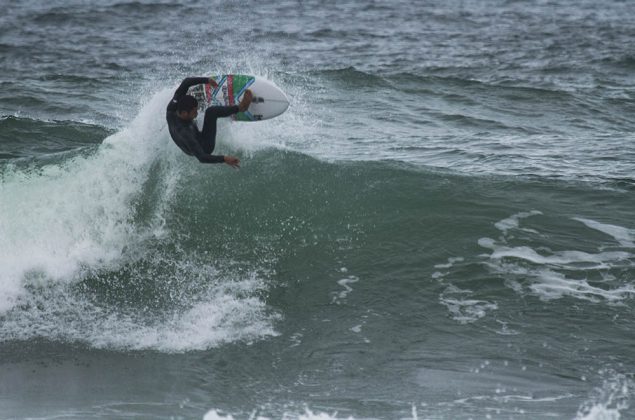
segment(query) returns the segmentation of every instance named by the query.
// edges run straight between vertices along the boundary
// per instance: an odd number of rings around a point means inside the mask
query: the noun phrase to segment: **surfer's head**
[[[188,120],[193,120],[197,117],[198,113],[198,101],[193,96],[189,95],[184,95],[178,99],[177,104],[177,114],[181,119]]]

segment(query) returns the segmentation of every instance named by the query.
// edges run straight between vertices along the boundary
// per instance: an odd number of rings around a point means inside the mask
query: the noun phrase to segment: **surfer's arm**
[[[191,153],[202,163],[224,163],[226,158],[222,155],[214,155],[208,154],[204,151],[199,142],[194,139],[188,137],[187,141],[187,145]]]
[[[233,106],[215,106],[209,107],[206,111],[206,116],[209,112],[215,118],[219,118],[228,117],[239,112],[239,108],[238,104]]]
[[[174,141],[180,149],[190,156],[194,156],[202,163],[222,163],[225,161],[223,155],[212,155],[205,152],[202,147],[197,136],[192,129],[178,125],[171,134]]]
[[[194,156],[198,159],[200,163],[224,163],[225,161],[225,156],[223,155],[214,155],[206,154],[202,149],[199,151],[193,151]]]
[[[221,155],[211,155],[204,154],[196,156],[200,163],[225,163],[225,156]]]
[[[219,118],[228,117],[239,112],[245,112],[249,107],[251,103],[253,98],[253,94],[250,90],[246,90],[242,97],[242,99],[238,105],[228,106],[213,106],[209,107],[206,111],[206,117],[209,113],[214,118]]]
[[[188,78],[185,78],[175,92],[174,97],[177,98],[181,96],[186,95],[189,88],[196,85],[209,83],[210,79],[205,77],[192,77]]]

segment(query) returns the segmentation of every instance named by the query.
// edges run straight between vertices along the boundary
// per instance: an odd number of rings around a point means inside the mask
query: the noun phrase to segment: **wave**
[[[128,126],[112,135],[102,128],[66,122],[45,123],[26,119],[5,119],[3,124],[67,130],[61,136],[88,129],[90,153],[72,154],[34,168],[5,164],[2,174],[0,196],[0,341],[43,339],[83,343],[87,346],[114,349],[149,349],[172,352],[204,349],[239,340],[251,341],[278,334],[278,320],[294,316],[296,301],[346,306],[362,304],[375,278],[390,277],[395,264],[421,281],[421,271],[430,270],[432,277],[422,283],[458,323],[488,322],[491,314],[504,312],[517,295],[535,297],[544,302],[568,299],[615,306],[633,297],[632,270],[632,229],[619,219],[631,209],[621,193],[550,181],[470,176],[392,161],[322,160],[314,158],[309,140],[315,131],[300,112],[260,124],[220,124],[218,152],[240,154],[244,166],[238,173],[222,165],[201,165],[178,151],[169,138],[163,117],[170,90],[155,95]],[[472,237],[471,251],[438,260],[439,250],[455,250]],[[586,203],[600,202],[612,216],[606,220],[597,216]],[[294,287],[299,278],[312,279],[312,294]],[[406,275],[391,287],[408,291],[412,280]],[[361,335],[365,320],[356,319],[350,331]],[[296,136],[293,147],[279,140]],[[106,137],[100,145],[94,144],[99,135]],[[549,232],[570,229],[556,237]],[[382,282],[375,284],[381,294]],[[367,267],[377,267],[371,275]]]
[[[67,152],[79,148],[98,145],[112,130],[96,125],[72,121],[45,121],[28,118],[10,116],[0,117],[0,145],[2,152],[0,156],[0,161],[12,159],[32,157],[45,157],[55,153]]]
[[[597,61],[608,66],[622,70],[630,70],[635,68],[635,55],[630,54],[626,54],[620,56],[603,58]]]
[[[511,99],[525,100],[535,98],[567,100],[573,98],[572,92],[552,87],[529,86],[522,80],[502,79],[498,81],[487,81],[469,77],[447,76],[441,76],[433,74],[404,72],[385,72],[378,74],[351,67],[310,72],[331,80],[352,83],[351,87],[359,85],[366,87],[389,87],[399,90],[406,90],[410,87],[417,86],[425,87],[429,90],[434,87],[442,86],[460,88],[470,90],[480,90],[493,93],[509,93]]]
[[[349,88],[357,88],[361,87],[365,88],[380,87],[389,87],[390,85],[384,77],[360,70],[352,66],[344,68],[322,70],[310,72],[309,74],[319,76],[333,82],[337,82],[342,84]]]
[[[95,15],[103,18],[122,18],[130,19],[135,15],[157,14],[163,12],[169,12],[181,9],[183,6],[179,4],[160,2],[145,3],[136,1],[110,3],[106,4],[92,5],[88,4],[72,7],[54,7],[45,12],[34,15],[30,18],[35,24],[42,25],[54,25],[71,24],[80,26],[84,26],[87,22],[95,19]]]

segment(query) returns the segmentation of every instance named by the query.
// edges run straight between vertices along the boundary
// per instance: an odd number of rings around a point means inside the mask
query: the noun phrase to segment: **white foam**
[[[522,293],[525,289],[519,281],[515,281],[511,276],[520,278],[523,283],[529,283],[526,287],[545,301],[568,296],[596,302],[601,298],[611,303],[616,303],[635,295],[635,288],[631,284],[610,288],[603,288],[591,286],[586,279],[579,279],[568,277],[565,274],[543,266],[526,266],[513,263],[506,263],[495,259],[486,264],[492,271],[505,277],[507,285],[518,293]]]
[[[434,268],[440,269],[449,268],[453,267],[456,262],[461,262],[465,259],[461,257],[449,257],[446,264],[438,264],[434,265]]]
[[[510,230],[519,228],[519,221],[522,219],[537,215],[541,215],[543,213],[537,210],[533,210],[528,212],[521,212],[513,215],[507,218],[501,220],[495,223],[495,227],[501,231],[505,234]],[[527,230],[531,232],[536,232],[533,230]]]
[[[472,323],[485,316],[487,312],[498,308],[496,303],[473,299],[468,298],[474,293],[469,290],[459,288],[453,285],[449,285],[439,297],[439,302],[445,306],[453,319],[462,324]]]
[[[350,328],[351,331],[355,333],[360,333],[362,330],[362,324],[358,324]]]
[[[24,280],[35,273],[57,281],[68,281],[78,275],[84,267],[98,268],[122,258],[125,248],[144,240],[161,222],[157,219],[155,226],[141,228],[134,226],[134,200],[140,195],[151,165],[167,146],[166,133],[160,133],[164,123],[164,108],[169,98],[169,90],[156,95],[141,111],[128,127],[106,139],[96,152],[88,157],[76,157],[60,164],[49,165],[37,170],[10,170],[5,172],[0,185],[0,310],[0,314],[12,308],[23,289]],[[169,195],[170,189],[165,188],[164,193]]]
[[[597,254],[593,254],[580,251],[566,251],[556,252],[548,256],[541,255],[531,248],[527,246],[513,247],[509,247],[502,245],[497,246],[494,242],[487,241],[488,238],[481,238],[478,244],[483,244],[486,248],[495,249],[490,258],[494,259],[513,258],[537,264],[546,265],[555,265],[572,270],[579,268],[574,264],[585,264],[582,269],[586,270],[593,269],[602,269],[609,268],[613,262],[626,261],[630,259],[632,255],[626,252],[602,252]]]
[[[622,418],[621,415],[630,408],[632,398],[635,393],[635,383],[624,375],[611,372],[609,378],[604,380],[602,385],[594,389],[590,398],[581,405],[576,415],[575,420],[618,420]]]
[[[602,404],[597,404],[599,405],[594,405],[584,412],[587,414],[577,413],[575,420],[619,420],[621,417],[620,410],[617,408],[608,408]]]
[[[286,420],[296,419],[299,420],[331,420],[344,419],[344,417],[337,417],[337,413],[331,414],[320,412],[315,413],[308,409],[306,409],[304,413],[285,412],[279,419]],[[230,414],[224,414],[216,409],[212,409],[203,416],[203,420],[234,420],[234,416]],[[254,411],[249,418],[256,420],[270,420],[273,418],[257,415]],[[353,420],[353,417],[346,417],[346,419]]]
[[[462,324],[472,323],[485,316],[488,311],[497,309],[496,303],[481,300],[471,299],[473,292],[466,289],[461,289],[445,281],[445,277],[449,274],[449,271],[443,272],[436,271],[430,277],[448,286],[439,296],[439,302],[447,308],[452,319]],[[451,270],[456,263],[466,260],[462,257],[449,257],[446,264],[438,264],[433,267],[438,268]]]
[[[603,251],[606,247],[598,244],[598,253],[575,250],[552,251],[543,244],[549,240],[549,233],[534,229],[526,229],[521,226],[521,221],[526,218],[542,214],[539,210],[520,212],[496,222],[494,226],[504,234],[498,239],[483,237],[478,240],[478,245],[490,252],[473,256],[473,263],[483,264],[495,275],[503,279],[505,285],[519,294],[530,292],[545,301],[567,297],[596,302],[604,301],[610,304],[621,304],[624,300],[635,297],[635,285],[630,278],[623,278],[624,269],[631,270],[635,265],[635,255],[627,250]],[[497,303],[474,299],[471,291],[459,288],[447,282],[446,278],[451,277],[456,262],[471,261],[464,257],[454,257],[442,264],[437,264],[433,267],[442,271],[434,271],[431,277],[448,287],[439,295],[439,302],[446,306],[452,318],[461,323],[470,323],[482,318],[489,311],[497,309]],[[610,234],[623,248],[630,248],[633,241],[633,231],[619,226],[603,224],[587,219],[575,218],[589,227]],[[509,245],[512,241],[516,243],[522,240],[526,243],[515,246]],[[502,335],[508,331],[501,331]]]
[[[132,312],[100,305],[83,298],[62,285],[50,285],[45,289],[23,296],[19,299],[20,307],[6,313],[0,333],[0,340],[26,340],[35,337],[66,341],[88,343],[91,347],[121,350],[139,350],[150,349],[165,352],[179,352],[209,349],[225,343],[240,340],[249,341],[267,336],[277,335],[272,326],[278,315],[268,313],[267,306],[253,293],[265,286],[254,274],[242,280],[217,279],[215,286],[211,286],[193,303],[184,302],[185,309],[176,308],[162,315],[136,310]]]
[[[615,303],[635,295],[635,287],[632,283],[616,284],[617,280],[608,270],[634,267],[634,254],[624,251],[599,252],[595,253],[576,250],[552,251],[542,245],[539,252],[531,246],[531,239],[526,239],[528,245],[512,246],[508,244],[508,230],[528,231],[521,227],[519,222],[522,218],[541,213],[536,211],[519,213],[494,224],[505,233],[498,241],[490,238],[479,238],[478,245],[491,251],[490,255],[484,255],[487,260],[486,264],[492,271],[505,277],[506,284],[519,293],[527,288],[544,300],[558,299],[567,296],[593,301],[605,300],[611,303]],[[600,224],[583,218],[585,225],[609,233],[624,246],[628,245],[630,231],[619,226]],[[602,287],[591,285],[587,279],[592,276],[601,278]],[[546,234],[541,235],[548,238]]]
[[[540,281],[530,284],[529,288],[545,300],[556,299],[565,296],[571,296],[580,299],[595,301],[600,297],[610,302],[617,302],[635,294],[635,288],[630,285],[609,289],[604,289],[592,286],[585,280],[569,279],[563,274],[547,269],[541,269],[528,273]]]
[[[635,230],[615,225],[601,223],[590,219],[580,218],[577,217],[572,219],[582,223],[591,228],[606,234],[612,237],[622,246],[626,248],[635,248]]]
[[[209,411],[204,415],[203,420],[234,420],[234,417],[230,414],[225,415],[218,411],[218,410],[213,409]],[[261,417],[257,417],[258,420]]]
[[[348,277],[337,281],[337,284],[344,288],[342,291],[335,293],[333,298],[331,302],[339,304],[347,297],[349,293],[353,291],[353,288],[349,285],[359,281],[359,278],[356,276],[350,276]]]

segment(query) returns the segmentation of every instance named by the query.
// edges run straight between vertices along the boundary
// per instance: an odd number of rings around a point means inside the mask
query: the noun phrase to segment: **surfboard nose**
[[[235,114],[232,118],[237,121],[256,121],[270,119],[278,116],[283,113],[289,108],[290,102],[288,96],[274,83],[266,79],[259,76],[244,75],[238,74],[227,74],[213,77],[217,84],[213,89],[209,88],[202,92],[206,97],[206,101],[207,105],[223,105],[228,106],[239,102],[247,89],[252,92],[253,98],[249,108],[246,112]]]

